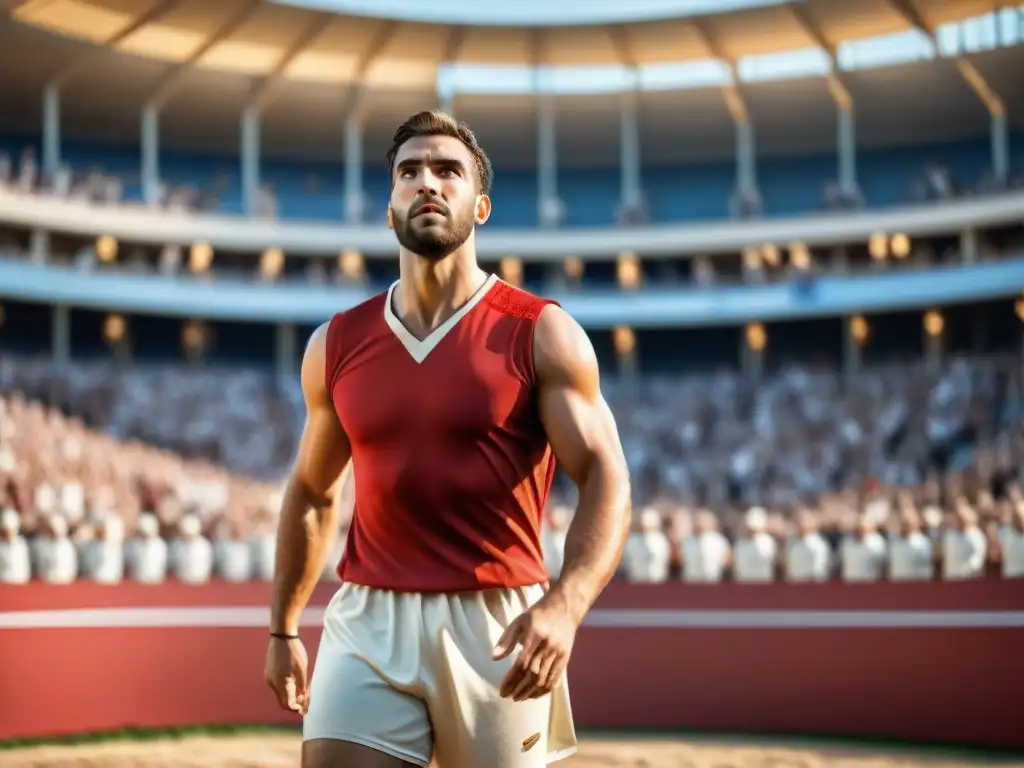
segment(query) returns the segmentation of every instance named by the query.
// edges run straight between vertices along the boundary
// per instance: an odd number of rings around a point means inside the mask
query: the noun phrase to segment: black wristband
[[[274,632],[270,632],[270,637],[283,640],[296,640],[301,638],[298,634],[290,634]]]

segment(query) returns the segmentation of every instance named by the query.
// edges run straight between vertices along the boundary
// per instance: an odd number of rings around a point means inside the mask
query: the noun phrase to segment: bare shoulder
[[[590,339],[579,323],[560,307],[550,304],[545,306],[537,320],[534,331],[534,362],[538,377],[542,383],[597,387],[598,370],[597,357]]]
[[[307,343],[302,362],[301,371],[301,381],[303,392],[307,402],[314,402],[322,397],[326,397],[326,390],[325,379],[327,351],[327,337],[330,321],[327,321],[316,328]]]

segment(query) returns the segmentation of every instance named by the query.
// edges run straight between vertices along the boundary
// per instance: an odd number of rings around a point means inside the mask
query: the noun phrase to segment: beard
[[[407,250],[430,261],[438,261],[442,260],[459,248],[469,239],[474,227],[474,213],[473,208],[461,213],[446,209],[442,223],[427,225],[418,217],[414,218],[409,214],[424,204],[422,200],[414,203],[407,212],[401,215],[393,211],[395,235],[400,245]]]

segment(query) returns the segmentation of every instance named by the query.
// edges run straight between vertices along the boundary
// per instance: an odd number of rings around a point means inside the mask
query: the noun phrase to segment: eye
[[[399,173],[400,178],[411,178],[415,176],[415,171],[411,169],[404,169]]]

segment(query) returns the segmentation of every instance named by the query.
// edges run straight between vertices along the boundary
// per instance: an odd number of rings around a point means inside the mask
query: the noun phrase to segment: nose
[[[429,168],[425,168],[422,173],[420,180],[421,181],[418,193],[424,196],[434,197],[439,196],[440,180]]]

